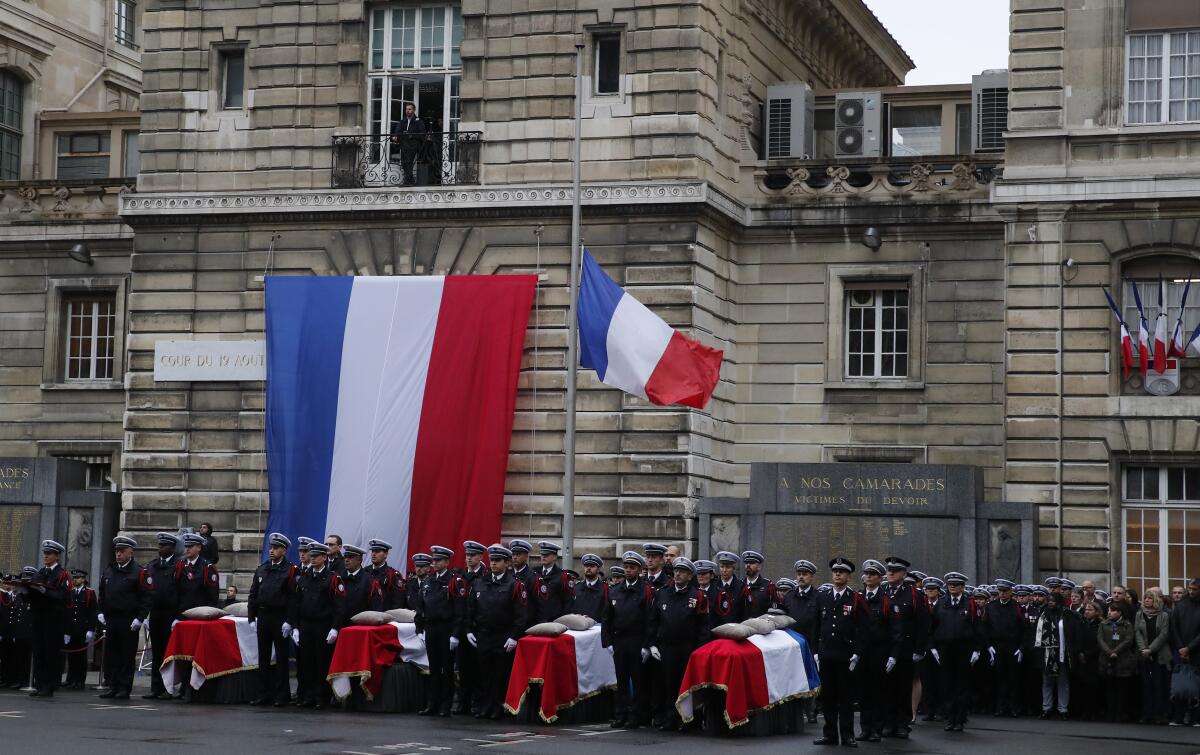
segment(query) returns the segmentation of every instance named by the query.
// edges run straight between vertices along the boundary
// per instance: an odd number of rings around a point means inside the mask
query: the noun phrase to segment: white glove
[[[100,613],[97,617],[98,623],[103,626],[106,626],[106,620],[104,614]]]
[[[504,649],[506,653],[511,653],[516,649],[517,645],[517,641],[511,638],[505,640]]]
[[[1022,662],[1023,654],[1021,649],[1017,649],[1014,654],[1014,656],[1018,663]]]
[[[291,637],[294,643],[298,647],[300,644],[300,633],[298,629],[293,629],[291,632]]]
[[[925,653],[912,653],[912,662],[917,663],[921,661],[925,658]]]
[[[649,650],[645,648],[640,650],[641,660],[643,664],[647,662],[650,656]]]
[[[282,626],[282,636],[285,640],[293,634],[293,630],[292,626],[288,622],[284,622]]]
[[[654,658],[657,662],[662,660],[660,650],[655,646],[650,647],[650,656]]]
[[[975,651],[970,655],[969,665],[973,665],[979,660],[980,656],[980,651]]]
[[[891,673],[896,665],[896,659],[893,657],[888,657],[885,667],[885,673]]]
[[[931,649],[930,651],[936,663],[940,664],[940,657],[939,652],[935,649]]]
[[[815,654],[814,653],[813,660],[814,658],[814,663],[819,671],[820,670],[820,666],[819,655]]]
[[[170,628],[172,631],[179,622],[179,620],[173,620]]]
[[[95,638],[95,631],[87,631],[85,634],[85,642],[91,643]]]
[[[990,665],[995,665],[996,652],[994,647],[990,646],[989,645],[988,650],[990,661]]]
[[[139,619],[135,618],[131,623],[130,627],[131,631],[137,632],[142,628],[143,622]]]
[[[458,637],[451,636],[449,639],[449,647],[451,651],[455,650],[460,646],[460,641]]]
[[[250,630],[256,632],[257,630],[257,624],[256,620],[252,620],[248,622],[248,626]]]
[[[423,631],[418,634],[419,639],[424,643],[426,639],[425,632]]]
[[[325,640],[327,644],[333,644],[336,642],[338,635],[338,629],[331,629],[327,635]]]
[[[477,639],[474,633],[467,633],[466,637],[469,643],[473,647],[477,647]]]
[[[848,668],[852,673],[855,669],[859,661],[859,657],[857,654],[853,654],[849,659]]]
[[[605,648],[610,656],[614,656],[614,649],[611,645]]]
[[[67,634],[63,634],[63,644],[65,645],[69,645],[71,640],[71,635]]]

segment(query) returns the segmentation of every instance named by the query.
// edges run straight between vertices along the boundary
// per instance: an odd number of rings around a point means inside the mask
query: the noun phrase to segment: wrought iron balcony
[[[333,136],[333,155],[332,188],[471,185],[478,184],[482,136],[480,130],[418,134],[349,136]]]

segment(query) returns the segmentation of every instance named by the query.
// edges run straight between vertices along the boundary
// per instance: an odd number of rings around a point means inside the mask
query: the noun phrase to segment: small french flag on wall
[[[718,381],[723,352],[706,346],[679,333],[613,281],[585,249],[578,308],[580,356],[580,365],[594,370],[603,383],[661,405],[678,404],[702,409],[709,400]]]

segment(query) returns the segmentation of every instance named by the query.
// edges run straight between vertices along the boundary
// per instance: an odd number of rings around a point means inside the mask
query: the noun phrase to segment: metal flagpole
[[[574,522],[574,487],[575,465],[576,395],[578,323],[577,314],[581,252],[581,151],[582,73],[583,43],[576,43],[574,138],[573,191],[569,287],[569,297],[565,418],[562,529],[563,547],[563,562],[566,569],[572,566]]]

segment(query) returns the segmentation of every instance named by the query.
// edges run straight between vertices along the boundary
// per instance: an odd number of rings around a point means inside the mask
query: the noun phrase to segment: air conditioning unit
[[[768,86],[765,110],[765,159],[810,159],[814,152],[814,98],[812,89],[806,84],[798,81]]]
[[[1009,94],[1008,71],[1003,69],[985,71],[980,75],[972,76],[972,152],[977,153],[1003,152],[1005,147],[1004,136],[1008,122],[1008,98]]]
[[[860,92],[858,93],[837,93],[835,99],[835,156],[840,157],[880,157],[882,153],[882,95],[877,92]]]

